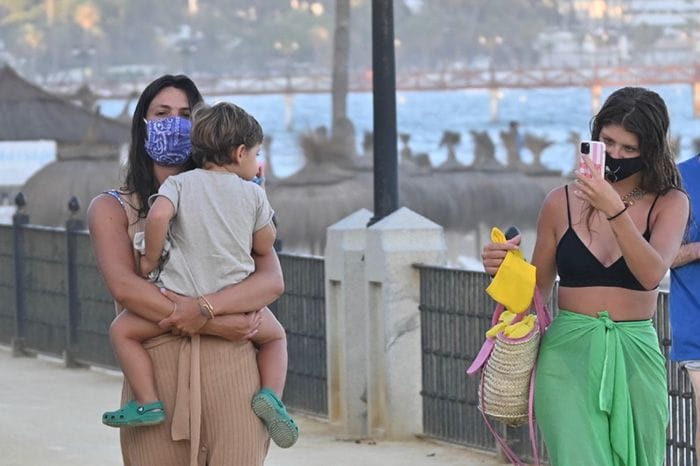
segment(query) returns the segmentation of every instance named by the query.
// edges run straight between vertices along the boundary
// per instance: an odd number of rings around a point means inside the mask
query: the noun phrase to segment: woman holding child
[[[201,311],[201,299],[160,291],[155,285],[141,277],[137,266],[138,258],[132,246],[135,234],[143,229],[148,208],[148,199],[168,177],[192,168],[192,163],[178,164],[172,160],[157,164],[145,151],[147,121],[173,116],[189,117],[191,110],[203,100],[194,83],[188,77],[166,75],[150,83],[143,92],[134,111],[127,175],[124,188],[97,196],[88,209],[90,234],[98,265],[115,302],[118,312],[125,310],[150,322],[171,325],[171,332],[148,339],[144,344],[153,367],[146,368],[144,378],[154,377],[157,391],[166,413],[165,422],[153,426],[121,429],[122,454],[125,465],[262,465],[268,448],[268,437],[264,425],[251,409],[251,400],[261,387],[256,360],[256,350],[250,340],[261,326],[261,309],[279,297],[284,287],[279,262],[274,252],[254,257],[255,271],[239,283],[206,295],[207,305],[216,311],[216,318],[206,318]],[[123,404],[135,397],[129,386],[125,383],[122,396]],[[190,338],[180,336],[181,332],[199,335],[199,345],[193,345]]]

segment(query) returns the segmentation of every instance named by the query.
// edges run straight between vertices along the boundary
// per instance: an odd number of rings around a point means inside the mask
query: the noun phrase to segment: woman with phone
[[[683,191],[668,141],[669,117],[665,103],[657,93],[643,88],[625,87],[612,93],[592,121],[592,140],[605,143],[605,171],[598,170],[588,154],[581,155],[588,172],[577,171],[574,182],[553,190],[546,197],[540,212],[532,263],[537,267],[537,285],[545,297],[551,293],[555,279],[559,275],[558,302],[560,310],[541,342],[535,384],[535,415],[553,465],[660,465],[664,462],[668,403],[665,363],[651,319],[656,309],[659,282],[665,276],[679,249],[688,219],[688,199]],[[507,242],[486,244],[481,258],[486,272],[492,275],[496,273],[507,251],[518,248],[520,236]]]

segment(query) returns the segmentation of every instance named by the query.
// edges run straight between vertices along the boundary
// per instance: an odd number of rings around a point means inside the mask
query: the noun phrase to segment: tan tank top
[[[117,190],[104,191],[103,194],[112,196],[114,198],[120,203],[127,217],[128,225],[127,231],[130,240],[133,244],[133,239],[136,233],[144,230],[145,224],[145,218],[140,218],[138,212],[139,204],[137,195],[134,193],[127,193]],[[124,307],[115,300],[115,310],[117,314],[124,310]],[[133,252],[138,274],[140,272],[138,269],[139,263],[138,252],[134,250]]]
[[[173,441],[190,440],[190,466],[197,466],[197,461],[201,436],[201,419],[202,415],[201,394],[201,374],[200,335],[195,335],[191,338],[176,336],[168,333],[151,339],[143,343],[146,350],[174,340],[180,340],[177,382],[175,404],[172,410],[171,437]],[[113,197],[118,201],[124,210],[128,221],[128,234],[132,244],[135,233],[145,230],[145,218],[140,218],[138,214],[138,199],[135,193],[126,193],[116,190],[111,190],[103,193]],[[121,304],[115,301],[115,309],[117,314],[125,309]],[[135,262],[138,268],[138,252],[134,250]]]

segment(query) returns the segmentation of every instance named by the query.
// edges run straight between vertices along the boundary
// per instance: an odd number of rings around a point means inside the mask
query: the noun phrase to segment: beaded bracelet
[[[607,217],[607,221],[611,221],[615,219],[621,215],[627,210],[629,206],[627,205],[625,205],[625,206],[621,211],[614,215],[610,217]]]

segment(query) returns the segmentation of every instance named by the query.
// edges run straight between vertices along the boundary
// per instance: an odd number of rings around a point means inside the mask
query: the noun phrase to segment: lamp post
[[[273,44],[274,49],[283,57],[283,63],[287,89],[291,89],[291,57],[295,52],[299,50],[300,44],[295,40],[276,40]]]
[[[285,128],[289,131],[293,129],[293,96],[291,80],[291,56],[298,51],[300,46],[298,42],[294,40],[277,40],[273,43],[273,47],[283,58],[283,63],[285,78],[285,92],[284,96],[285,104],[285,114],[284,118],[285,124]]]
[[[370,226],[398,209],[398,164],[397,141],[396,96],[395,61],[395,46],[393,10],[393,2],[389,0],[372,0],[372,41],[373,89],[374,173],[374,215],[369,223]]]
[[[201,30],[193,33],[192,28],[186,24],[180,27],[180,32],[175,42],[175,48],[182,58],[183,71],[186,73],[191,73],[192,57],[198,50],[198,43],[202,36]]]
[[[86,84],[89,73],[91,75],[91,69],[92,59],[95,55],[96,51],[94,47],[85,45],[75,45],[71,50],[71,55],[77,62],[80,67],[81,73],[82,84]]]
[[[484,47],[488,50],[489,62],[489,67],[493,69],[493,64],[494,60],[495,50],[502,45],[504,40],[502,36],[498,35],[489,36],[479,35],[478,40],[479,44]]]
[[[490,122],[496,122],[499,118],[499,102],[501,98],[501,92],[496,83],[496,79],[494,63],[495,50],[503,44],[503,37],[499,35],[488,36],[480,35],[478,39],[479,44],[487,49],[489,58],[490,90],[491,97],[490,100]]]
[[[88,74],[91,73],[91,61],[96,52],[94,48],[90,44],[90,36],[94,34],[98,25],[101,21],[101,17],[100,12],[95,5],[88,3],[83,3],[77,6],[74,15],[75,22],[79,25],[82,30],[82,37],[81,44],[73,47],[71,54],[79,61],[82,66],[82,72],[83,84],[85,84]],[[53,10],[53,4],[50,9]]]

